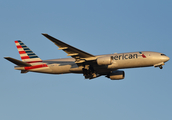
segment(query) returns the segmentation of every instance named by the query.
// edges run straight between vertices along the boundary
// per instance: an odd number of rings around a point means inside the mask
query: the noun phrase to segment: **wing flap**
[[[80,55],[78,53],[75,53],[71,54],[66,55],[68,56],[75,56]]]
[[[68,47],[60,47],[59,50],[64,50],[68,49]]]

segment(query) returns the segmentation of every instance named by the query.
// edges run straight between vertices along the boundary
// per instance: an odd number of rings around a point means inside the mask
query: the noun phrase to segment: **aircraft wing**
[[[43,33],[41,34],[43,35],[50,40],[56,45],[59,47],[59,50],[62,50],[68,54],[67,56],[71,56],[71,57],[75,58],[76,62],[77,63],[81,63],[86,61],[84,60],[94,60],[97,58],[93,55],[88,53],[76,48],[61,41],[47,34]]]

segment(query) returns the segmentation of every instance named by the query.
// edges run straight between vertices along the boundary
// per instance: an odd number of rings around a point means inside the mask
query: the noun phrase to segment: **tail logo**
[[[21,41],[19,40],[17,41],[15,41],[16,46],[19,52],[20,56],[23,62],[24,61],[28,63],[42,62],[42,60],[32,51]]]

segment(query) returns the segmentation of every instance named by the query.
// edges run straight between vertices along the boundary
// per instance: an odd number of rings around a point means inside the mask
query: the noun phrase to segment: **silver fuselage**
[[[109,71],[113,71],[118,69],[133,68],[142,67],[155,66],[162,65],[169,60],[169,57],[161,53],[156,52],[142,51],[141,54],[138,52],[122,53],[116,54],[118,53],[105,55],[100,55],[96,56],[97,58],[102,57],[112,57],[112,64],[108,65],[101,65],[93,64],[93,66],[96,72],[100,74],[105,74],[109,72]],[[53,74],[57,74],[72,73],[83,73],[82,68],[75,63],[75,59],[73,58],[65,58],[61,59],[56,59],[48,60],[44,60],[43,63],[45,63],[49,66],[44,68],[38,69],[32,69],[28,71],[36,72]],[[20,70],[24,69],[21,67],[16,67],[16,69]],[[143,53],[144,55],[144,56],[142,55]]]

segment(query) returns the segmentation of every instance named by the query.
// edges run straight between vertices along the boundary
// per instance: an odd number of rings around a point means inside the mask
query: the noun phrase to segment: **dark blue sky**
[[[172,58],[172,28],[172,0],[146,0],[142,1],[134,0],[129,1],[125,0],[119,0],[115,1],[111,0],[88,0],[84,1],[74,0],[59,1],[51,0],[16,0],[14,1],[4,1],[0,2],[0,27],[1,25],[0,34],[1,43],[0,46],[1,61],[0,78],[0,119],[5,120],[45,120],[49,119],[54,120],[64,120],[68,119],[77,120],[86,120],[91,119],[98,120],[112,120],[116,119],[121,120],[147,120],[163,120],[171,120],[172,101],[171,90],[172,92],[171,69],[172,64],[170,59],[162,69],[151,67],[147,68],[125,69],[126,76],[124,80],[118,81],[112,81],[104,77],[100,77],[92,80],[85,80],[83,76],[74,74],[58,75],[53,75],[33,73],[20,74],[20,71],[14,70],[14,65],[2,58],[8,56],[20,59],[18,52],[14,43],[15,40],[21,40],[42,59],[65,58],[67,54],[60,50],[40,33],[47,33],[69,44],[94,55],[103,54],[107,54],[123,52],[150,51],[162,52]]]

